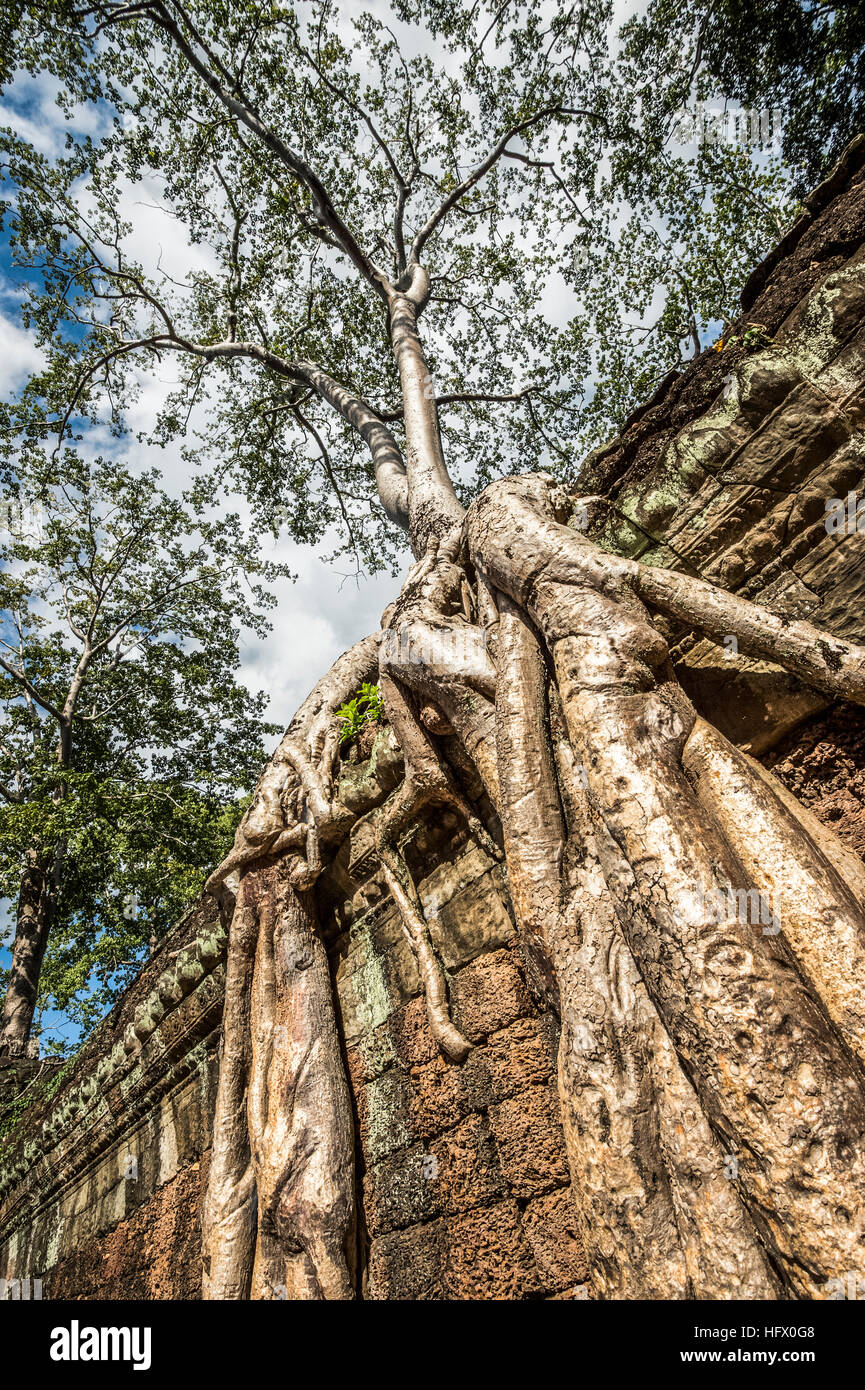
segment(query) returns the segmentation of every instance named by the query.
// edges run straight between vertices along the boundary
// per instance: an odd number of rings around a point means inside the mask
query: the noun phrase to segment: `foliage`
[[[33,846],[62,851],[62,887],[41,981],[41,1008],[58,1010],[86,1032],[137,970],[151,940],[159,938],[200,890],[205,876],[226,851],[263,756],[263,737],[276,729],[262,720],[265,696],[252,696],[235,678],[241,628],[265,632],[267,570],[231,515],[210,522],[193,499],[168,497],[153,472],[138,476],[102,459],[89,462],[69,450],[56,471],[19,471],[8,490],[24,497],[36,531],[14,526],[0,536],[0,896],[16,900],[23,858]]]
[[[865,90],[865,9],[858,0],[837,0],[823,5],[812,0],[652,0],[645,15],[628,26],[628,46],[635,64],[654,78],[657,88],[664,92],[669,112],[686,101],[693,90],[702,97],[726,97],[753,109],[779,109],[783,114],[783,151],[786,162],[795,169],[798,192],[807,192],[839,156],[847,143],[862,131]]]
[[[115,1],[30,0],[9,27],[3,65],[18,74],[7,95],[29,91],[27,74],[55,81],[70,122],[66,151],[52,158],[10,131],[3,135],[8,233],[25,285],[25,319],[46,351],[46,364],[0,423],[35,438],[72,429],[69,408],[120,431],[142,367],[152,374],[170,360],[178,381],[151,437],[156,444],[181,435],[187,458],[242,487],[258,523],[308,543],[326,535],[370,569],[398,562],[402,551],[377,499],[369,454],[358,434],[287,370],[292,361],[316,361],[349,390],[381,411],[401,439],[400,398],[384,309],[367,272],[375,264],[397,279],[403,255],[397,213],[409,239],[506,130],[519,127],[506,152],[456,204],[423,245],[433,285],[421,322],[451,470],[462,499],[531,459],[568,475],[670,368],[683,362],[736,311],[738,287],[791,211],[783,171],[758,167],[747,151],[677,152],[661,139],[647,80],[615,46],[611,3],[472,5],[432,0],[395,0],[391,15],[312,0],[302,6],[265,0],[153,0],[132,8]],[[135,257],[129,188],[168,209],[190,238],[189,269],[181,283]],[[334,215],[351,233],[352,255],[333,240]],[[297,161],[323,182],[327,197],[313,196]],[[195,403],[208,423],[195,429]]]
[[[39,1102],[45,1102],[52,1099],[74,1068],[76,1057],[71,1057],[62,1064],[54,1063],[49,1067],[45,1062],[35,1075],[12,1100],[0,1105],[0,1141],[14,1130],[30,1107]]]
[[[349,701],[336,710],[336,716],[342,723],[340,734],[340,743],[344,745],[350,742],[369,724],[381,723],[385,715],[379,685],[364,681],[360,686],[357,694]]]

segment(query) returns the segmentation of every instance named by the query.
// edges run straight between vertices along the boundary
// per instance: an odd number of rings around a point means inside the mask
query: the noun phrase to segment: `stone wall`
[[[409,852],[434,867],[419,883],[434,942],[447,971],[454,1022],[475,1046],[462,1067],[445,1062],[430,1034],[414,960],[396,913],[374,871],[365,878],[364,821],[354,829],[352,870],[361,912],[333,944],[332,952],[362,1159],[362,1257],[366,1296],[373,1298],[528,1298],[573,1293],[586,1274],[570,1202],[568,1173],[555,1084],[556,1019],[539,1010],[531,996],[508,908],[503,872],[477,847],[453,840],[456,816],[420,826]],[[340,905],[351,916],[351,902]]]
[[[417,825],[407,852],[447,974],[455,1022],[476,1046],[461,1067],[443,1061],[428,1031],[414,961],[371,854],[374,818],[401,776],[401,758],[383,729],[367,760],[344,765],[339,795],[360,816],[318,888],[320,916],[330,955],[356,1116],[361,1294],[374,1299],[583,1297],[586,1270],[574,1222],[555,1085],[556,1021],[533,997],[511,920],[502,870],[460,835],[457,819],[445,813]],[[841,635],[865,639],[865,533],[831,536],[824,526],[825,499],[863,489],[862,421],[865,397],[865,140],[859,140],[808,203],[801,219],[746,287],[743,316],[722,352],[705,351],[684,373],[670,377],[616,439],[582,465],[581,483],[607,500],[591,514],[594,533],[611,550],[707,575],[786,614],[808,617]],[[200,1201],[206,1177],[217,1071],[225,934],[214,907],[206,902],[186,915],[70,1067],[0,1074],[0,1098],[29,1085],[27,1113],[0,1145],[0,1277],[42,1278],[44,1297],[196,1298],[200,1292]],[[797,793],[860,854],[865,850],[865,722],[861,711],[837,707],[780,672],[670,629],[677,669],[700,709],[743,746],[762,754]],[[465,786],[489,821],[479,786]]]
[[[43,1280],[43,1297],[188,1297],[200,1292],[200,1240],[198,1215],[218,1074],[217,1051],[223,991],[225,934],[213,906],[206,904],[189,913],[154,954],[140,976],[72,1064],[31,1077],[32,1100],[23,1118],[0,1145],[0,1277]]]
[[[556,1023],[531,1000],[509,912],[501,869],[456,835],[450,816],[418,826],[410,851],[430,868],[419,886],[449,978],[455,1020],[476,1046],[463,1068],[445,1064],[430,1036],[414,960],[368,849],[372,810],[357,823],[320,890],[357,1120],[362,1289],[366,1298],[523,1298],[574,1294],[586,1274],[569,1201],[569,1180],[555,1088]],[[193,1298],[200,1295],[200,1201],[206,1179],[215,1091],[225,935],[214,911],[205,904],[177,926],[66,1075],[54,1075],[0,1151],[0,1278],[42,1278],[44,1298]],[[346,771],[365,774],[388,750],[392,769],[399,762],[384,731],[369,764]]]

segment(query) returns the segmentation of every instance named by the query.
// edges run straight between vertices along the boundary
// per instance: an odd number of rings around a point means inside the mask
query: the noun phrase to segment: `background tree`
[[[0,891],[16,905],[16,925],[5,995],[0,1047],[19,1048],[27,1041],[36,1006],[62,1010],[78,1031],[90,1028],[138,967],[143,955],[194,897],[229,842],[262,754],[264,696],[252,697],[235,679],[240,628],[264,632],[265,570],[232,516],[208,523],[192,497],[176,501],[163,492],[154,472],[137,477],[102,459],[88,464],[70,448],[47,479],[18,474],[7,498],[0,552]]]

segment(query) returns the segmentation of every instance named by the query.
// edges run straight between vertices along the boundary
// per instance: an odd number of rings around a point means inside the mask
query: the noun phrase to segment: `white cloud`
[[[45,362],[42,353],[36,346],[32,335],[0,313],[0,395],[7,396],[24,385],[31,373],[39,370]]]
[[[264,689],[272,699],[267,716],[284,727],[313,687],[341,653],[368,634],[379,630],[382,610],[394,599],[400,582],[385,574],[346,578],[307,547],[283,540],[268,550],[269,557],[289,565],[298,578],[294,583],[284,579],[274,591],[278,603],[272,618],[273,630],[264,641],[249,639],[241,646],[242,678],[250,690]]]

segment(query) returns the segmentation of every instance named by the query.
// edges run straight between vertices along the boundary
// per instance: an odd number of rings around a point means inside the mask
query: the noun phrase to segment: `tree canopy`
[[[838,0],[825,4],[806,0],[653,0],[645,14],[628,25],[628,50],[636,60],[667,76],[669,91],[684,101],[693,85],[703,96],[735,100],[752,109],[777,108],[783,115],[782,149],[800,192],[808,192],[838,157],[847,143],[861,131],[865,90],[865,14],[857,0]]]
[[[58,856],[57,899],[41,982],[41,1007],[61,1011],[74,1026],[88,1029],[136,971],[148,946],[159,939],[201,889],[204,877],[226,850],[263,756],[265,696],[252,696],[236,678],[241,627],[264,632],[269,595],[260,585],[268,573],[230,515],[215,525],[198,516],[189,499],[169,497],[152,472],[139,477],[102,458],[88,463],[68,451],[54,486],[27,493],[18,474],[18,500],[7,504],[0,556],[0,894],[16,901],[29,854]]]
[[[726,146],[677,151],[661,135],[670,88],[617,42],[610,3],[470,6],[397,0],[390,12],[344,10],[327,0],[290,4],[160,0],[140,4],[35,1],[11,16],[3,59],[6,74],[51,75],[69,120],[66,150],[53,159],[10,130],[3,137],[9,241],[27,286],[26,320],[48,352],[47,364],[7,413],[7,438],[73,430],[79,417],[109,418],[118,430],[137,375],[170,359],[180,380],[153,434],[156,442],[183,435],[187,454],[248,496],[258,520],[308,542],[335,528],[341,545],[372,569],[393,554],[394,535],[374,488],[368,433],[372,417],[402,443],[401,404],[382,286],[401,282],[421,260],[430,278],[423,316],[424,344],[457,493],[464,501],[493,477],[537,461],[569,474],[666,372],[719,332],[751,264],[775,238],[791,207],[783,172],[751,150]],[[129,189],[157,198],[187,232],[198,265],[180,282],[130,256]],[[184,432],[192,400],[208,401],[203,437]],[[79,133],[75,114],[86,108],[97,114],[97,132]]]

